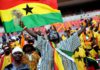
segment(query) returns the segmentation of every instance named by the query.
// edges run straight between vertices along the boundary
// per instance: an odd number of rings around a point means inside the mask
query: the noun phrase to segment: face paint
[[[54,41],[59,39],[59,35],[56,31],[52,30],[52,32],[51,30],[48,36],[48,37],[50,41]]]

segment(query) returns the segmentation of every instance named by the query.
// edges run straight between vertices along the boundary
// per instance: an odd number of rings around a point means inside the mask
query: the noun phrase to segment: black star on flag
[[[79,56],[77,57],[78,61],[82,61],[82,57]]]
[[[32,9],[34,8],[28,6],[28,5],[25,6],[27,7],[22,9],[26,11],[26,16],[29,12],[32,13]]]

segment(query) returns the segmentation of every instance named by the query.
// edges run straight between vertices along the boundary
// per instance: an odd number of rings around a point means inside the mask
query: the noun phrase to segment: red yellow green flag
[[[21,17],[21,21],[23,21],[25,25],[29,28],[37,27],[49,24],[60,22],[62,22],[62,18],[61,14],[59,10],[57,10],[57,0],[1,0],[0,3],[0,16],[4,26],[6,32],[8,33],[10,32],[21,31],[22,29],[18,24],[20,19],[16,18],[16,16],[12,14],[14,10],[16,10],[20,12],[20,14],[21,12],[23,16]]]
[[[54,54],[53,52],[54,56],[54,70],[64,70],[64,65],[63,67],[62,59],[58,53],[55,48],[56,48],[54,43],[52,42],[50,42],[50,43],[52,47],[53,49],[54,47]]]

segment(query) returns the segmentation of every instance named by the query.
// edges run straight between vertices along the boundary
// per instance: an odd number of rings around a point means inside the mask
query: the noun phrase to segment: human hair
[[[30,40],[32,39],[28,40],[28,43],[34,43],[34,40]]]
[[[23,50],[26,54],[28,51],[27,52],[27,48],[31,48],[32,49],[28,52],[32,51],[33,51],[37,50],[32,46],[34,45],[27,44],[25,46],[24,44]]]

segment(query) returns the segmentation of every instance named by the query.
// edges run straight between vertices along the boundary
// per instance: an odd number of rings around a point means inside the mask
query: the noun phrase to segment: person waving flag
[[[46,25],[59,22],[62,22],[62,17],[60,12],[57,8],[57,0],[1,0],[0,3],[0,16],[5,29],[5,32],[10,33],[8,32],[12,32],[21,31],[22,29],[19,25],[20,20],[25,23],[23,24],[25,25],[29,28],[32,28]]]

